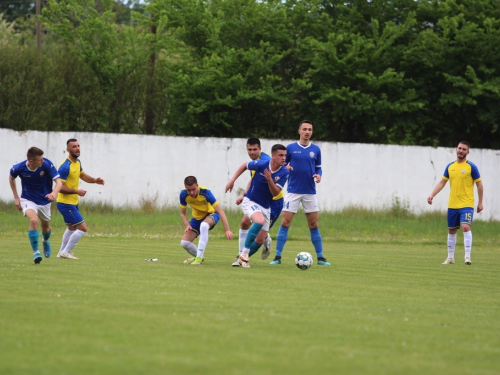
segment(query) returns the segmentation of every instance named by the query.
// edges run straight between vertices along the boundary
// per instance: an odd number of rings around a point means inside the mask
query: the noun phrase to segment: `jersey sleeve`
[[[444,172],[443,175],[443,179],[448,180],[449,180],[449,170],[448,172],[449,166],[453,163],[449,163],[446,167]]]
[[[286,156],[285,161],[285,165],[288,165],[290,163],[291,159],[291,149],[289,144],[286,148],[287,153]]]
[[[265,169],[269,162],[268,160],[253,160],[247,163],[247,169],[251,171],[259,171]]]
[[[10,176],[14,179],[18,177],[19,176],[19,172],[16,167],[16,165],[15,165],[11,168],[10,172]]]
[[[287,173],[280,177],[280,178],[276,183],[276,185],[282,189],[282,191],[288,180],[289,174],[290,173]],[[285,167],[284,167],[282,168],[287,168]]]
[[[319,147],[318,148],[316,161],[315,170],[316,174],[322,176],[322,166],[321,155],[321,151]]]
[[[57,170],[54,165],[51,161],[46,159],[47,163],[47,167],[49,174],[52,179],[53,180],[54,180],[61,177],[60,176]]]
[[[478,169],[476,165],[472,163],[471,164],[471,175],[474,182],[477,182],[481,180],[481,177]]]
[[[203,195],[212,206],[214,206],[218,203],[216,198],[214,196],[212,192],[208,189],[207,189],[202,192]]]
[[[66,181],[68,177],[70,170],[70,163],[68,163],[68,159],[66,159],[60,166],[58,170],[58,173],[61,179],[62,180]]]
[[[182,190],[180,193],[180,198],[179,196],[180,204],[181,208],[186,208],[187,204],[186,199],[187,195],[187,191],[186,190]]]

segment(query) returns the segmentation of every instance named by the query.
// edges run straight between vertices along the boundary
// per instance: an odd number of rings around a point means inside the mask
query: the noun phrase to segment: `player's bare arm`
[[[51,202],[55,200],[58,194],[62,187],[62,181],[58,177],[55,181],[56,184],[52,192],[46,195],[46,198],[50,200]]]
[[[443,189],[447,182],[447,180],[443,179],[441,179],[436,186],[431,194],[427,199],[428,204],[432,205],[433,200],[434,196],[435,196]]]
[[[80,178],[84,181],[88,183],[95,183],[100,185],[104,185],[105,183],[104,179],[103,179],[100,177],[94,178],[85,173],[81,173]]]
[[[233,239],[234,236],[230,229],[228,221],[224,211],[223,210],[220,206],[220,204],[218,204],[218,205],[214,207],[216,213],[218,213],[220,217],[224,227],[225,233],[226,238],[230,240]]]
[[[244,163],[238,168],[234,175],[229,181],[226,185],[225,192],[227,193],[228,191],[232,192],[233,187],[234,189],[234,184],[238,177],[246,170],[247,170],[247,163]]]
[[[13,179],[9,174],[9,182],[11,189],[13,193],[15,205],[18,209],[18,210],[22,211],[22,206],[21,208],[20,199],[17,190],[16,183],[15,179]]]
[[[82,197],[83,197],[86,195],[87,191],[82,189],[72,189],[66,186],[65,181],[62,182],[62,188],[61,186],[60,192],[64,194],[76,194]]]
[[[270,170],[266,169],[264,172],[264,176],[266,179],[268,183],[269,189],[271,192],[273,196],[274,196],[278,195],[281,191],[281,188],[277,186],[274,182],[272,178],[272,174]]]
[[[181,219],[185,227],[185,233],[191,230],[192,228],[189,223],[188,218],[187,220],[186,208],[182,208],[181,206],[180,213]]]
[[[476,181],[476,185],[478,193],[478,198],[477,213],[481,212],[484,209],[483,204],[483,190],[484,192],[482,181],[478,181],[477,183]]]

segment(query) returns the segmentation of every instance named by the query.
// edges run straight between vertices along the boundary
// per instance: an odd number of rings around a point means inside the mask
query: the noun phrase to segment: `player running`
[[[261,141],[257,138],[249,138],[246,145],[248,156],[253,160],[271,160],[271,157],[267,154],[261,151]],[[240,256],[243,250],[248,231],[252,223],[246,215],[243,215],[241,222],[239,233],[239,253],[232,264],[233,267],[238,267],[241,265]],[[283,190],[280,190],[280,193],[274,197],[270,207],[270,225],[269,229],[271,229],[274,224],[281,214],[283,206]],[[272,241],[269,232],[263,244],[263,249],[261,255],[261,259],[266,260],[270,254]],[[236,204],[240,205],[245,195],[237,199]],[[244,194],[249,190],[252,181],[250,180],[244,193]],[[255,176],[255,171],[251,169],[251,178]]]
[[[43,260],[39,250],[38,218],[41,222],[43,250],[46,258],[51,256],[51,248],[49,240],[51,233],[50,221],[51,217],[51,202],[54,201],[62,186],[59,174],[51,161],[43,158],[44,151],[36,147],[31,147],[27,153],[27,160],[14,165],[10,171],[9,181],[14,197],[15,205],[29,220],[29,228],[28,235],[32,248],[34,259],[34,263],[38,264]],[[21,198],[18,195],[15,178],[20,177],[22,189]],[[52,190],[53,180],[56,186]]]
[[[225,192],[233,190],[235,180],[247,169],[255,171],[255,174],[251,181],[251,184],[242,201],[241,206],[244,213],[253,223],[248,232],[243,250],[240,256],[241,264],[244,268],[249,268],[249,257],[258,251],[267,236],[270,225],[270,207],[274,197],[280,193],[288,179],[289,173],[288,169],[284,167],[286,155],[286,147],[280,144],[275,144],[272,148],[271,160],[254,160],[241,165],[227,184]]]
[[[185,264],[200,265],[203,263],[205,250],[207,245],[209,236],[208,231],[212,229],[221,219],[223,224],[226,238],[230,240],[234,237],[231,231],[225,214],[219,203],[209,189],[198,185],[196,177],[192,176],[187,176],[184,181],[185,188],[180,193],[180,215],[185,227],[184,235],[181,240],[181,246],[193,257],[188,257],[184,262]],[[188,221],[186,213],[186,208],[188,204],[192,209],[192,219]],[[193,243],[193,240],[200,235],[197,248]]]
[[[106,182],[100,177],[94,178],[85,173],[79,160],[80,152],[80,144],[76,139],[72,138],[67,141],[67,146],[68,158],[60,164],[59,171],[63,184],[61,191],[57,199],[57,208],[62,215],[67,226],[67,228],[63,235],[61,247],[57,256],[58,258],[69,259],[78,259],[72,251],[74,247],[87,231],[87,225],[79,211],[78,205],[80,196],[82,197],[86,195],[87,191],[79,188],[79,180],[81,179],[88,183],[95,183],[103,186]]]

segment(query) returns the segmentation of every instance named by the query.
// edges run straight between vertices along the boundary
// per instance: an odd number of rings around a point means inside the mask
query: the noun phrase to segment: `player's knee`
[[[188,250],[188,247],[189,249],[191,243],[192,243],[191,241],[181,240],[181,243],[180,243],[182,247],[186,250]]]
[[[204,230],[208,231],[210,228],[210,224],[206,222],[202,222],[200,225],[200,231]]]
[[[30,222],[30,227],[34,229],[36,229],[38,226],[38,220],[37,218],[33,218],[29,220]]]

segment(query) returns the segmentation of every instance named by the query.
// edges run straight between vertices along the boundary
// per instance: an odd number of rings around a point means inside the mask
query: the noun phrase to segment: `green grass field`
[[[329,267],[314,266],[308,271],[299,271],[292,262],[299,250],[313,252],[302,215],[296,217],[281,266],[271,266],[257,256],[252,258],[252,269],[231,268],[238,242],[224,240],[221,226],[212,231],[204,266],[192,266],[181,264],[186,254],[179,245],[182,226],[176,211],[145,212],[84,210],[90,231],[74,249],[80,260],[45,259],[37,267],[33,263],[26,232],[28,221],[6,205],[0,212],[0,374],[500,374],[500,295],[499,268],[500,222],[475,222],[472,266],[464,266],[462,238],[459,234],[455,266],[440,265],[446,256],[446,223],[443,215],[420,217],[349,210],[336,215],[322,215],[320,219],[326,256],[333,265]],[[59,214],[53,216],[53,252],[57,251],[64,228]],[[240,213],[229,213],[232,230],[237,231]],[[158,258],[158,262],[145,262],[144,258]]]

